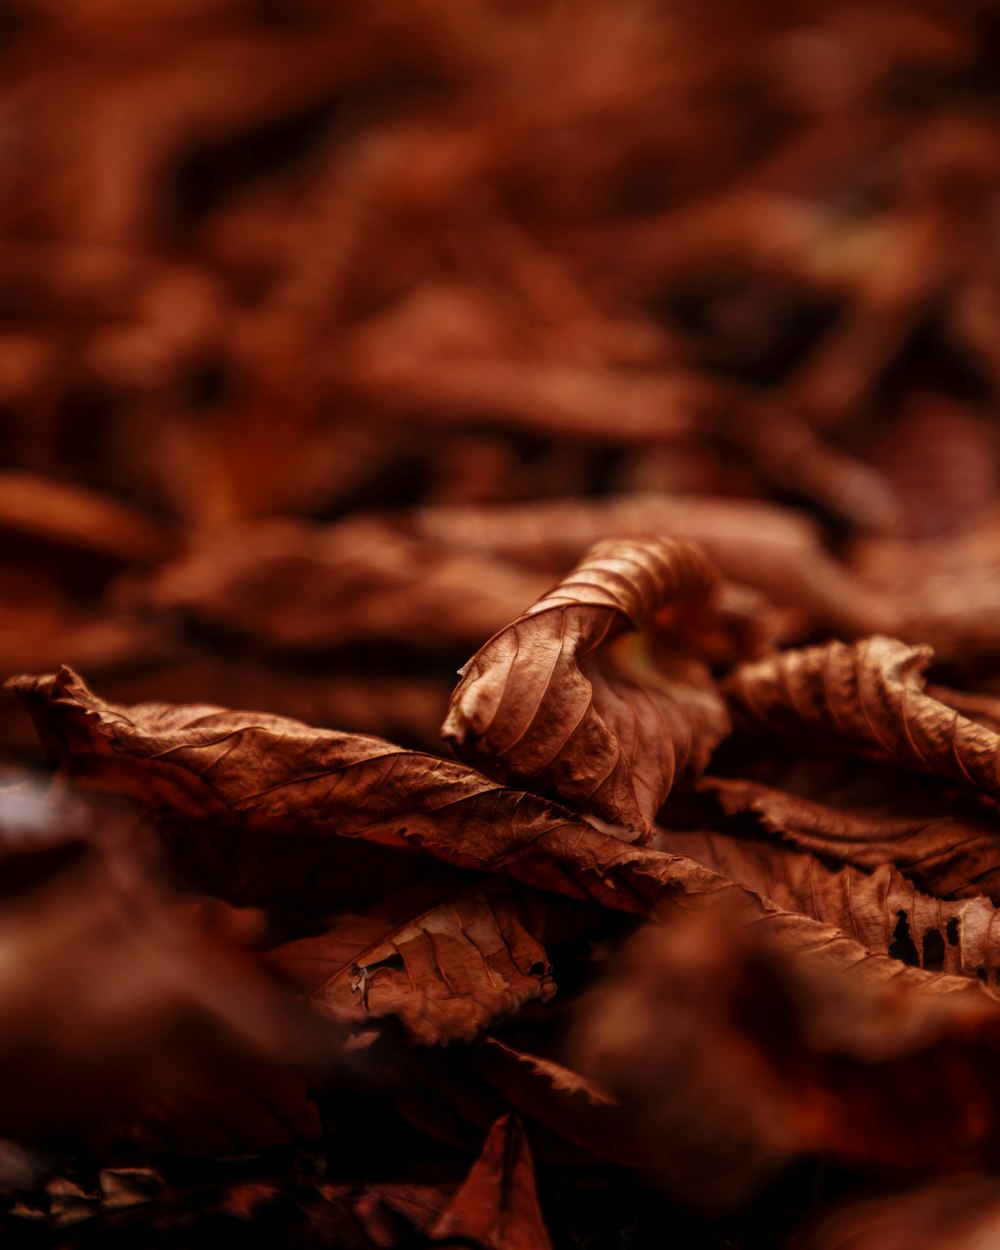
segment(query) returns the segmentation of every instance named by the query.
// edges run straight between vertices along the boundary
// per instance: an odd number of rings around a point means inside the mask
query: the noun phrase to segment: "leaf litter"
[[[403,0],[359,10],[313,3],[47,4],[16,0],[4,16],[0,241],[0,713],[0,1199],[0,1228],[18,1245],[248,1246],[632,1250],[662,1244],[874,1250],[986,1244],[998,1224],[1000,992],[1000,726],[997,153],[993,18],[981,5],[895,2],[755,7],[654,2],[455,6]]]

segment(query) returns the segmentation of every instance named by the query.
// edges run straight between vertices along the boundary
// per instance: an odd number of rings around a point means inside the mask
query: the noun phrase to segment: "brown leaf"
[[[933,655],[929,648],[915,648],[891,638],[876,636],[851,645],[835,642],[781,654],[737,668],[726,685],[733,704],[753,720],[775,731],[794,734],[807,729],[879,757],[964,783],[994,795],[1000,795],[999,735],[924,693],[922,673]]]
[[[890,864],[881,863],[870,873],[847,864],[830,868],[813,856],[777,842],[710,832],[660,830],[654,844],[660,850],[683,855],[752,890],[790,912],[798,912],[847,933],[867,949],[929,970],[974,976],[990,987],[1000,986],[1000,929],[997,910],[991,901],[979,895],[951,902],[922,893]]]
[[[6,543],[29,540],[62,551],[67,563],[85,557],[113,567],[153,564],[173,552],[177,541],[152,519],[118,500],[81,487],[28,473],[8,471],[0,474],[0,533],[6,534]]]
[[[508,882],[495,881],[466,888],[432,907],[387,924],[383,917],[341,917],[323,936],[303,939],[272,951],[267,961],[282,970],[296,969],[298,980],[315,1004],[332,1011],[338,1020],[359,1012],[363,1017],[398,1016],[411,1039],[423,1046],[470,1039],[530,1000],[548,1001],[557,990],[542,939],[547,928],[546,901],[540,896],[513,890]]]
[[[408,537],[390,524],[354,517],[325,529],[289,519],[240,526],[214,537],[193,552],[162,567],[146,585],[135,587],[134,596],[157,611],[177,613],[184,620],[246,638],[274,651],[318,653],[351,644],[396,643],[425,648],[474,645],[497,630],[546,587],[543,577],[498,558],[488,561],[442,544]]]
[[[506,1116],[496,1122],[488,1135],[480,1157],[429,1231],[430,1241],[468,1243],[480,1250],[550,1250],[551,1244],[539,1208],[530,1149],[517,1117]]]
[[[548,788],[584,809],[651,837],[654,816],[685,767],[698,772],[729,725],[706,669],[693,662],[679,663],[665,673],[626,671],[615,652],[597,650],[626,628],[650,624],[659,608],[701,601],[714,584],[714,572],[696,547],[663,539],[616,539],[597,545],[559,585],[488,642],[464,668],[441,733],[458,753],[492,774]]]
[[[570,498],[504,506],[418,509],[412,516],[417,533],[475,551],[495,554],[556,572],[581,557],[589,546],[614,534],[670,535],[698,543],[727,579],[759,590],[775,603],[801,611],[814,625],[853,637],[894,628],[900,615],[893,599],[854,575],[825,551],[817,528],[805,515],[777,505],[755,500],[643,493],[596,500]]]
[[[195,707],[153,705],[119,708],[99,700],[70,669],[50,677],[17,679],[13,684],[31,711],[43,737],[67,772],[90,785],[193,816],[238,816],[256,841],[250,861],[274,847],[267,869],[287,874],[270,882],[273,902],[295,889],[303,892],[316,872],[323,880],[323,859],[354,840],[400,849],[413,846],[455,867],[508,875],[530,886],[635,914],[650,914],[661,902],[683,895],[692,907],[721,894],[790,950],[817,948],[829,967],[854,967],[862,980],[893,981],[934,992],[979,995],[966,979],[926,972],[865,950],[854,940],[807,917],[786,911],[687,857],[633,846],[595,828],[564,808],[533,795],[500,787],[461,764],[395,748],[379,740],[318,730],[281,718]],[[211,829],[197,829],[198,852],[208,858],[231,853],[232,840],[203,844]]]
[[[981,893],[995,903],[1000,903],[1000,840],[994,819],[958,803],[954,797],[923,790],[915,795],[894,778],[876,785],[867,793],[860,793],[857,784],[822,787],[815,798],[744,779],[704,777],[698,787],[715,795],[726,813],[753,812],[765,829],[812,853],[871,869],[890,862],[926,892],[942,898],[965,898]]]
[[[390,1181],[368,1185],[327,1184],[317,1187],[323,1202],[310,1207],[311,1224],[323,1237],[322,1244],[352,1246],[352,1240],[341,1241],[346,1230],[340,1224],[346,1208],[369,1239],[367,1243],[380,1248],[411,1244],[414,1230],[425,1235],[447,1205],[454,1190],[454,1183],[434,1185]]]
[[[595,1081],[564,1065],[547,1058],[519,1050],[496,1038],[484,1037],[477,1046],[472,1061],[477,1073],[484,1077],[531,1127],[542,1126],[552,1138],[566,1142],[593,1157],[624,1166],[635,1166],[642,1162],[642,1151],[621,1114],[617,1099]]]

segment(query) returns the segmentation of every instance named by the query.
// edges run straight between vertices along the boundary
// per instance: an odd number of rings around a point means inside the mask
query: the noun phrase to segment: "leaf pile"
[[[1000,283],[995,13],[968,0],[811,0],[803,5],[665,0],[332,4],[319,0],[10,0],[0,17],[0,980],[0,1229],[16,1243],[61,1250],[110,1245],[636,1250],[657,1246],[879,1250],[984,1245],[1000,1236]]]

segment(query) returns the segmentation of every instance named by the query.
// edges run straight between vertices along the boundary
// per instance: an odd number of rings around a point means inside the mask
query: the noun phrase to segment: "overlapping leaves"
[[[803,1151],[906,1176],[988,1160],[1000,1128],[1000,1094],[992,1077],[1000,1047],[1000,926],[996,926],[995,730],[925,692],[918,674],[930,655],[885,638],[786,652],[736,667],[719,686],[702,656],[726,626],[713,572],[696,547],[661,539],[625,539],[598,545],[569,576],[475,655],[456,690],[444,735],[484,772],[460,762],[268,714],[193,705],[107,703],[71,670],[13,682],[65,781],[134,803],[155,822],[157,852],[180,885],[264,910],[274,935],[254,957],[330,1025],[327,1087],[394,1091],[395,1110],[432,1138],[466,1150],[513,1108],[542,1159],[608,1158],[640,1169],[683,1195],[698,1181],[707,1205],[738,1203]],[[435,1198],[424,1235],[458,1236],[456,1219],[476,1244],[521,1244],[496,1239],[500,1211],[527,1231],[538,1218],[518,1128],[508,1120],[494,1130],[465,1188]],[[955,1123],[931,1156],[917,1158],[911,1142],[931,1129],[935,1106],[908,1093],[920,1062],[943,1064]],[[798,771],[763,748],[758,724],[858,758],[854,771],[804,754]],[[571,1010],[574,984],[593,979],[611,951],[618,978]],[[622,949],[622,930],[654,917],[659,936]],[[662,1022],[648,979],[656,969],[675,1006]],[[514,1171],[492,1180],[499,1133]],[[160,1117],[174,1149],[187,1148],[179,1119]],[[637,627],[651,631],[641,667],[634,648]],[[719,770],[697,781],[720,739]],[[913,775],[927,791],[918,802],[904,787]],[[950,695],[969,714],[979,705]]]

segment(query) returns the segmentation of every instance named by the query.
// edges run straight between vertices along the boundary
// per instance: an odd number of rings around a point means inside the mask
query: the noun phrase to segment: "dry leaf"
[[[422,508],[412,514],[416,533],[485,554],[498,555],[549,570],[560,570],[583,555],[588,547],[617,533],[653,536],[664,534],[698,543],[727,579],[757,589],[775,603],[795,609],[820,628],[828,628],[852,637],[896,628],[900,615],[894,600],[850,572],[826,553],[815,525],[801,513],[757,500],[643,493],[598,500],[558,499],[523,504],[470,508]]]
[[[157,612],[175,613],[183,619],[282,652],[319,653],[348,645],[390,643],[429,649],[472,645],[494,632],[544,589],[544,578],[499,559],[488,561],[437,543],[410,538],[387,524],[356,518],[325,529],[290,520],[261,522],[217,535],[186,556],[162,566],[147,584],[135,587],[134,598]]]
[[[788,950],[815,948],[822,966],[856,969],[858,979],[979,998],[977,985],[961,978],[906,967],[897,960],[868,952],[854,940],[801,914],[788,912],[687,857],[628,845],[542,798],[497,786],[464,765],[398,749],[379,740],[318,730],[281,718],[185,706],[151,705],[121,708],[103,703],[68,669],[52,677],[18,679],[13,683],[66,772],[89,785],[197,817],[238,817],[245,824],[235,830],[251,869],[265,870],[255,901],[276,905],[311,887],[330,890],[329,907],[336,896],[336,867],[344,850],[356,851],[364,841],[397,851],[412,846],[454,867],[508,875],[532,887],[641,915],[676,897],[694,909],[720,895]],[[205,843],[206,830],[195,825],[196,854],[207,861],[232,854],[231,838]]]
[[[748,780],[713,777],[702,778],[698,786],[717,797],[726,813],[753,812],[766,830],[815,855],[872,869],[891,863],[925,892],[943,898],[966,898],[979,893],[1000,904],[1000,838],[992,816],[962,803],[954,796],[911,785],[905,790],[901,779],[869,777],[876,784],[862,789],[856,776],[816,788],[809,796]]]
[[[869,951],[881,953],[925,969],[976,977],[995,992],[1000,983],[1000,928],[996,906],[986,897],[974,896],[950,902],[923,893],[888,863],[879,863],[870,873],[847,864],[828,866],[812,855],[775,842],[711,832],[660,830],[654,844],[658,849],[686,856],[769,899],[788,912],[800,912],[853,937]]]
[[[1000,795],[999,735],[991,729],[971,720],[925,693],[922,674],[933,655],[928,647],[914,648],[896,640],[877,636],[851,645],[835,642],[785,653],[738,668],[726,683],[733,705],[753,720],[782,733],[800,733],[804,728],[876,756],[971,785],[993,795]]]
[[[0,531],[12,546],[20,541],[35,542],[61,553],[67,565],[84,558],[100,562],[112,569],[133,565],[152,565],[172,554],[176,547],[176,539],[152,519],[112,497],[33,474],[7,471],[0,474]]]
[[[699,771],[729,726],[707,671],[694,661],[679,662],[666,672],[625,670],[613,650],[598,650],[625,629],[652,624],[659,609],[702,600],[714,584],[714,572],[696,547],[663,539],[617,539],[598,545],[554,589],[488,642],[464,668],[441,733],[459,754],[493,775],[547,789],[607,820],[637,830],[644,840],[651,836],[653,818],[684,769]]]
[[[310,995],[311,1001],[342,1019],[353,1013],[366,1017],[397,1016],[413,1041],[424,1046],[470,1039],[533,999],[548,1001],[557,990],[542,939],[555,925],[543,897],[512,889],[509,883],[497,881],[467,888],[426,909],[389,924],[380,916],[339,918],[325,934],[286,945],[271,952],[267,961],[282,971],[294,971],[297,984]]]

